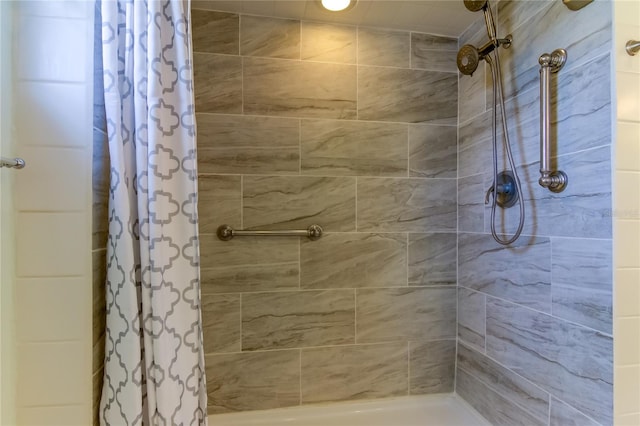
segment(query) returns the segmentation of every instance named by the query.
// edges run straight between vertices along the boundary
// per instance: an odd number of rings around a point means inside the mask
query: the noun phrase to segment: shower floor
[[[458,396],[454,394],[435,395],[392,398],[369,401],[323,404],[318,404],[288,408],[214,415],[209,416],[209,426],[278,426],[282,425],[295,426],[476,426],[490,426],[489,422]]]

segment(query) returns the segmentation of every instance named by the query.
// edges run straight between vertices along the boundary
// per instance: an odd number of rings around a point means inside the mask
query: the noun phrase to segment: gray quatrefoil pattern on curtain
[[[206,397],[200,301],[199,254],[197,206],[196,134],[194,108],[192,56],[188,1],[101,0],[104,91],[111,166],[109,196],[109,232],[107,252],[107,319],[104,380],[100,409],[100,420],[102,425],[206,425]]]

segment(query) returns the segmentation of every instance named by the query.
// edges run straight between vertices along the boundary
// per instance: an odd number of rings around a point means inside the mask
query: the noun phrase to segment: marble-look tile
[[[358,70],[358,105],[358,119],[370,120],[457,125],[457,74],[446,72],[360,66]]]
[[[408,68],[410,64],[410,33],[401,31],[392,31],[383,29],[365,28],[358,28],[358,61],[359,65],[369,65]]]
[[[420,179],[380,178],[359,178],[357,184],[357,221],[358,231],[380,232],[413,232],[456,231],[456,179]]]
[[[542,422],[535,417],[489,387],[470,374],[459,368],[458,367],[456,379],[456,391],[464,400],[470,404],[484,417],[492,424],[498,426],[546,426],[546,421]]]
[[[106,248],[109,230],[108,210],[109,194],[110,164],[107,135],[102,131],[94,127],[93,132],[92,173],[92,248],[93,250]]]
[[[345,63],[352,64],[356,63],[356,52],[357,38],[356,27],[303,21],[301,29],[301,59],[315,61]]]
[[[612,17],[612,9],[607,2],[595,2],[588,8],[581,10],[579,22],[575,20],[575,13],[567,8],[560,2],[549,2],[548,5],[532,16],[525,25],[513,26],[518,24],[519,19],[513,19],[517,14],[517,10],[500,16],[503,26],[499,32],[512,35],[519,48],[501,50],[502,67],[511,71],[512,78],[505,80],[505,96],[509,99],[513,94],[539,86],[538,62],[529,58],[537,58],[544,52],[550,52],[559,47],[569,48],[569,67],[574,68],[609,51],[612,37],[611,25]],[[564,31],[571,26],[572,31]],[[515,1],[514,4],[527,3]],[[527,41],[520,44],[518,40]]]
[[[459,144],[458,159],[458,178],[487,173],[492,168],[492,140],[489,138],[472,144],[464,145]]]
[[[202,53],[194,53],[194,78],[195,106],[197,112],[209,112],[233,114],[242,113],[243,80],[242,75],[242,59],[238,56],[233,56]]]
[[[208,414],[214,414],[228,412],[286,407],[300,404],[300,350],[281,350],[276,351],[205,355],[208,401]]]
[[[407,343],[399,343],[302,349],[302,375],[301,382],[303,403],[308,403],[377,398],[406,395],[408,387],[408,378],[407,374],[408,364]]]
[[[235,227],[241,227],[241,176],[201,175],[198,178],[198,221],[200,233],[215,233],[219,226],[225,224]]]
[[[336,120],[301,120],[301,173],[313,175],[352,176],[363,175],[376,176],[407,176],[407,125],[392,123],[382,123]]]
[[[249,237],[237,238],[230,241],[220,241],[215,235],[207,234],[200,237],[202,294],[221,293],[232,293],[248,291],[282,290],[299,288],[299,260],[298,256],[299,244],[297,238],[275,239],[269,239],[257,237]]]
[[[321,239],[316,241],[302,240],[300,249],[301,275],[301,287],[311,289],[407,286],[407,248],[406,235],[389,233],[379,234],[354,233],[325,234]]]
[[[458,287],[458,322],[457,327],[459,340],[484,351],[485,345],[486,297],[484,294],[472,291],[462,287]]]
[[[250,58],[243,58],[244,82],[243,91],[244,113],[261,115],[348,119],[356,119],[357,110],[357,74],[355,65],[333,64],[313,62]]]
[[[598,148],[559,157],[555,159],[558,169],[566,171],[569,175],[570,182],[562,193],[553,193],[536,185],[531,194],[534,199],[532,207],[528,209],[530,217],[527,225],[541,235],[551,235],[561,237],[592,238],[611,238],[612,232],[611,204],[612,199],[611,158],[611,149],[608,145]],[[528,166],[524,171],[524,175],[539,177],[539,165],[535,163]]]
[[[409,175],[413,177],[446,178],[453,178],[457,177],[457,128],[452,126],[417,125],[409,125]]]
[[[92,343],[93,347],[92,354],[92,372],[98,371],[104,364],[106,321],[106,289],[105,291],[107,273],[106,268],[106,249],[102,250],[94,250],[92,253]]]
[[[348,344],[355,344],[355,296],[353,290],[326,290],[322,291],[303,291],[242,294],[242,350],[298,348],[303,347]]]
[[[308,177],[244,176],[243,208],[245,228],[294,229],[305,229],[310,225],[315,223],[321,225],[325,231],[355,231],[355,179],[347,177]]]
[[[411,68],[424,69],[439,71],[457,72],[456,62],[457,48],[457,40],[454,38],[437,36],[428,34],[416,33],[411,33]]]
[[[486,338],[487,354],[506,367],[560,398],[599,422],[609,425],[612,421],[613,408],[613,343],[611,337],[510,303],[489,298],[487,302],[487,323]]]
[[[241,15],[240,22],[240,53],[244,56],[256,56],[289,59],[300,59],[300,21],[259,16]]]
[[[549,409],[549,394],[521,377],[482,354],[463,345],[459,345],[457,363],[458,367],[476,378],[491,388],[534,416],[540,422],[546,425]]]
[[[549,426],[597,426],[600,424],[589,418],[579,411],[557,399],[552,397],[551,402]]]
[[[472,119],[460,124],[458,132],[458,142],[460,150],[467,149],[471,146],[485,140],[491,140],[492,136],[492,124],[493,110],[487,110],[478,115],[474,116]]]
[[[203,327],[203,337],[205,353],[238,352],[241,350],[240,299],[240,294],[228,294],[216,295],[204,294],[201,298],[201,302],[202,306],[201,311]]]
[[[238,55],[239,51],[239,16],[236,14],[214,11],[192,9],[192,26],[193,50],[196,52]]]
[[[411,287],[413,288],[375,289],[358,289],[356,295],[356,314],[357,322],[356,339],[358,343],[389,341],[424,340],[450,339],[455,338],[456,330],[456,288],[423,288]]]
[[[458,40],[454,37],[449,37],[430,34],[423,33],[411,32],[411,38],[412,48],[414,53],[423,49],[432,50],[443,50],[456,52],[458,47]]]
[[[558,156],[611,143],[612,102],[610,89],[611,85],[611,57],[606,55],[570,71],[563,73],[558,73],[555,94],[552,100],[556,115],[552,129],[556,134],[557,147],[556,152]]]
[[[485,211],[484,196],[487,189],[484,185],[484,176],[481,174],[460,178],[458,181],[458,230],[464,232],[484,232],[485,219],[484,217]]]
[[[263,174],[290,174],[299,172],[299,120],[282,118],[204,114],[197,114],[198,150],[198,173]]]
[[[428,233],[426,234],[409,234],[409,244],[408,279],[409,285],[416,286],[449,285],[455,285],[457,281],[457,237],[455,233]]]
[[[612,334],[612,315],[613,311],[612,298],[612,242],[608,240],[553,238],[551,242],[552,264],[552,309],[553,315],[602,331],[608,334]]]
[[[440,340],[436,341],[416,342],[410,342],[409,369],[409,392],[411,395],[453,392],[454,388],[456,344],[456,340]]]
[[[484,62],[482,62],[472,76],[460,75],[458,80],[459,90],[459,104],[458,119],[459,123],[464,123],[485,111],[486,102],[491,100],[485,99],[487,91],[486,78],[485,73],[489,72]]]
[[[540,237],[522,237],[510,246],[499,246],[489,234],[463,234],[459,235],[458,245],[459,285],[505,299],[546,312],[551,312],[551,287],[550,242],[548,238]]]

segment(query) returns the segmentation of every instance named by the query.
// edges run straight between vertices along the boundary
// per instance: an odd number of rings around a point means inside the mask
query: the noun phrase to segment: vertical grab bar
[[[540,163],[540,173],[539,184],[553,192],[560,192],[565,189],[568,181],[567,175],[561,170],[551,171],[550,135],[550,73],[559,71],[566,61],[567,55],[565,49],[556,49],[551,54],[547,53],[542,54],[539,58],[540,70]]]

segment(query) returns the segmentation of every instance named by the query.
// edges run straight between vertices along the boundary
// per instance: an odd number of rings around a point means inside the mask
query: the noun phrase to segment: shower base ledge
[[[315,404],[286,408],[212,415],[208,418],[210,426],[379,426],[490,426],[490,423],[461,398],[454,393],[419,396],[412,396],[363,401]]]

